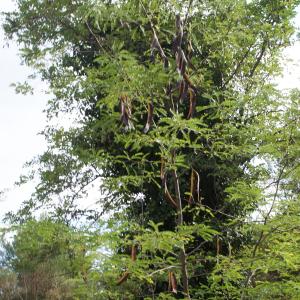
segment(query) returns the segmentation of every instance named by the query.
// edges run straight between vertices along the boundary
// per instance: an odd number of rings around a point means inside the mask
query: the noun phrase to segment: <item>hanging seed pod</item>
[[[163,182],[164,188],[164,192],[166,199],[174,208],[178,209],[178,205],[176,200],[174,200],[169,191],[167,185],[167,176],[165,172]]]
[[[168,279],[169,283],[168,290],[176,294],[177,294],[177,283],[175,275],[173,272],[169,272],[168,275]]]
[[[177,52],[179,48],[181,48],[183,37],[183,26],[181,18],[179,14],[177,14],[175,20],[176,31],[176,35],[173,41],[173,52],[175,53]]]
[[[130,272],[126,271],[121,278],[117,281],[117,285],[120,285],[126,281],[129,277],[129,273]]]
[[[120,104],[121,118],[120,117],[121,122],[125,127],[126,132],[128,130],[135,129],[131,120],[132,114],[131,105],[130,101],[128,97],[124,95],[123,95],[119,97]]]
[[[148,132],[153,122],[153,117],[154,107],[152,99],[151,101],[148,105],[148,109],[147,122],[144,128],[143,132],[146,133]]]
[[[131,259],[133,262],[136,261],[137,255],[137,246],[136,245],[132,245],[131,250]]]
[[[195,112],[196,106],[196,95],[195,91],[191,88],[188,89],[189,95],[189,109],[188,113],[187,118],[188,119],[192,118]]]
[[[196,200],[197,198],[198,203],[200,203],[200,178],[199,174],[196,170],[192,168],[191,174],[190,185],[190,193],[188,201],[189,204],[193,204],[191,203],[195,202],[195,198],[194,196],[196,193],[197,197]]]
[[[132,245],[131,250],[131,259],[133,262],[136,261],[137,255],[137,247],[136,245]],[[117,282],[117,283],[115,284],[120,285],[126,281],[129,277],[130,274],[127,270]]]

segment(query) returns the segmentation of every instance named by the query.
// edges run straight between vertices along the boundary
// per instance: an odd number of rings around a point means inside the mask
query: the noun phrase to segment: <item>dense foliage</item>
[[[71,288],[67,296],[61,289],[56,299],[297,299],[299,284],[299,175],[299,91],[295,90],[285,94],[277,89],[273,79],[281,73],[280,63],[282,50],[290,45],[293,32],[292,19],[299,1],[293,0],[235,0],[119,0],[58,0],[54,1],[18,0],[17,11],[5,15],[4,27],[7,37],[18,41],[22,59],[47,83],[53,96],[47,107],[49,126],[42,132],[49,143],[48,150],[28,164],[29,174],[21,177],[20,184],[36,176],[40,179],[36,191],[17,213],[8,215],[11,224],[17,226],[11,248],[12,256],[5,259],[10,265],[2,268],[6,276],[13,276],[13,271],[23,278],[24,272],[34,276],[41,268],[50,274],[57,272],[55,259],[60,269],[70,273],[69,277],[80,282],[80,292]],[[99,185],[98,209],[81,209],[92,184]],[[41,208],[47,211],[47,220],[33,221],[35,211]],[[49,279],[47,289],[31,297],[46,298],[54,283]],[[70,261],[68,257],[70,246],[76,252]],[[77,254],[79,244],[84,245],[84,254]],[[84,231],[79,230],[77,221],[86,225]],[[61,125],[64,119],[70,119],[66,127]],[[28,259],[29,253],[34,253],[35,260]],[[65,277],[59,288],[64,287]]]

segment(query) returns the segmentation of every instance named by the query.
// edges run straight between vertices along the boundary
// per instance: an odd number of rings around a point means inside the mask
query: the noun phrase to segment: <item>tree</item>
[[[259,290],[255,277],[267,282],[271,281],[268,271],[257,274],[254,270],[258,252],[269,237],[278,238],[270,225],[294,203],[298,187],[295,181],[299,160],[296,146],[300,135],[294,125],[299,119],[297,108],[297,90],[289,97],[281,94],[271,80],[280,73],[281,50],[290,44],[293,28],[291,21],[299,1],[219,1],[145,1],[141,0],[107,1],[50,1],[20,0],[16,11],[6,15],[4,26],[8,38],[15,38],[20,44],[22,57],[25,63],[33,67],[49,85],[54,97],[49,103],[47,112],[50,119],[71,116],[76,122],[68,129],[49,125],[43,132],[49,143],[49,149],[28,166],[35,169],[40,181],[33,196],[12,220],[19,221],[27,217],[34,208],[48,205],[52,208],[58,196],[61,201],[53,208],[53,218],[69,223],[77,217],[88,214],[88,218],[98,219],[101,211],[89,212],[76,208],[76,200],[82,198],[90,185],[100,179],[103,198],[99,201],[104,212],[124,210],[129,221],[139,229],[126,228],[124,235],[138,241],[139,259],[144,260],[143,246],[158,259],[164,257],[164,264],[175,258],[181,266],[171,274],[167,265],[162,272],[168,274],[172,286],[173,273],[180,279],[178,297],[197,297],[201,299],[233,299],[251,297],[251,292]],[[144,230],[149,230],[150,221],[162,224],[156,235],[174,245],[171,252],[165,242],[160,250],[167,251],[167,256],[146,247]],[[152,261],[145,265],[156,275],[160,271],[159,262]],[[154,291],[162,296],[166,290],[161,277]],[[247,264],[236,262],[232,268],[232,255],[237,259],[253,261]],[[223,273],[224,264],[232,270],[228,279]],[[253,213],[262,210],[262,219],[253,220]],[[117,254],[129,252],[127,247],[118,247]],[[140,292],[133,289],[131,294],[134,298]],[[149,281],[144,290],[154,285]]]
[[[73,229],[63,224],[45,218],[39,221],[33,220],[29,221],[22,225],[14,228],[14,235],[12,241],[7,241],[6,233],[11,231],[6,230],[3,235],[2,244],[4,251],[2,275],[3,280],[0,289],[4,293],[10,293],[8,299],[73,299],[80,297],[86,299],[93,299],[94,287],[95,283],[92,279],[87,282],[88,273],[92,276],[93,273],[92,264],[94,252],[96,248],[95,244],[97,237],[93,237],[83,229]]]

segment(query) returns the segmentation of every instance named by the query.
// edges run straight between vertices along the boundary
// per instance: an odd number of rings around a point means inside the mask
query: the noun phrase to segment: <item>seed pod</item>
[[[200,178],[199,174],[196,170],[192,168],[191,174],[190,185],[190,193],[188,201],[189,204],[191,204],[195,201],[194,194],[197,194],[197,200],[199,204],[200,202]]]
[[[188,115],[187,114],[187,119],[188,119],[192,118],[195,112],[196,104],[196,95],[193,89],[191,88],[188,89],[189,95],[189,102],[190,100]]]
[[[129,273],[130,272],[126,271],[121,278],[117,281],[117,285],[120,285],[126,281],[129,277]]]
[[[120,105],[121,117],[120,119],[122,123],[125,127],[125,130],[129,130],[134,128],[131,119],[132,116],[131,105],[130,101],[128,97],[124,95],[123,95],[119,97]]]
[[[164,185],[164,191],[166,199],[169,203],[177,209],[178,209],[178,205],[176,200],[174,200],[169,191],[167,185],[167,177],[165,172],[163,183]]]
[[[136,245],[132,245],[131,250],[131,259],[133,262],[136,261],[137,255],[137,247]],[[115,284],[120,285],[126,281],[129,277],[130,274],[127,270],[117,282],[117,283]]]
[[[136,245],[132,245],[131,252],[131,259],[132,261],[136,261],[137,253],[137,249]]]
[[[169,284],[169,289],[168,287],[169,291],[170,291],[176,294],[177,292],[177,283],[175,275],[173,272],[169,272],[168,274]]]
[[[148,111],[147,122],[144,128],[143,132],[146,133],[149,131],[151,124],[152,126],[153,120],[153,115],[154,107],[152,99],[151,101],[148,105]]]

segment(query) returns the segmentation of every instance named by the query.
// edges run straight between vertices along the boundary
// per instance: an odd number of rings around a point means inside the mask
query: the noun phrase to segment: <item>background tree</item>
[[[7,299],[74,299],[78,298],[83,299],[93,299],[93,294],[95,291],[95,282],[91,279],[87,282],[88,272],[93,274],[92,263],[94,259],[94,252],[96,248],[95,243],[97,236],[93,237],[82,229],[75,230],[68,227],[64,224],[52,221],[45,218],[39,221],[32,220],[19,227],[15,227],[13,240],[9,242],[6,235],[11,231],[4,231],[3,239],[1,244],[4,250],[4,254],[1,260],[3,264],[2,275],[3,279],[1,283],[0,289],[5,295],[10,293]]]

